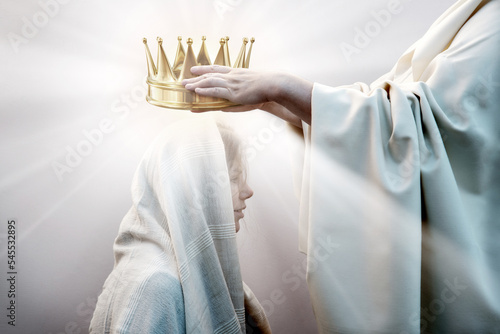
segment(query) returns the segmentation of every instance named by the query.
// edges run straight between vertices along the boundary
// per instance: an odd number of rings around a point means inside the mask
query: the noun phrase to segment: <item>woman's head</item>
[[[232,129],[224,124],[219,123],[217,124],[225,149],[226,158],[231,185],[233,209],[236,231],[237,233],[240,228],[239,220],[244,217],[243,211],[246,207],[245,200],[253,196],[253,190],[248,185],[246,181],[246,168],[243,157],[240,139],[237,137]]]

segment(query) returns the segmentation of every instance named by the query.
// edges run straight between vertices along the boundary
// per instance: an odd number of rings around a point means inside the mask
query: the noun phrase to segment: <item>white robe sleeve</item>
[[[403,55],[391,72],[369,86],[362,84],[332,88],[315,83],[312,101],[312,125],[305,133],[306,147],[301,209],[300,246],[308,255],[308,283],[320,333],[409,333],[430,332],[463,333],[495,332],[500,329],[500,205],[500,63],[500,1],[459,1],[434,24],[426,35]]]

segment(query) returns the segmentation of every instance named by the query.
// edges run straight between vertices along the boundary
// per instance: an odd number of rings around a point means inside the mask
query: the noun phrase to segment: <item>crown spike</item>
[[[164,51],[162,44],[163,40],[159,37],[157,37],[158,44],[157,67],[157,80],[167,82],[172,81],[176,82],[176,78],[174,75],[172,71],[169,63]]]
[[[211,63],[209,55],[207,48],[205,44],[206,36],[202,36],[202,45],[199,52],[197,59],[197,64],[200,65],[211,65]]]
[[[173,66],[173,71],[177,78],[178,77],[179,77],[185,57],[185,52],[183,46],[181,42],[183,37],[179,36],[178,37],[178,44],[175,58]]]
[[[229,48],[228,44],[229,38],[227,35],[225,38],[224,50],[224,54],[226,61],[227,66],[231,67],[231,64],[229,52]]]
[[[143,42],[145,46],[146,56],[147,60],[148,72],[148,78],[152,78],[156,76],[157,75],[157,71],[152,57],[147,43],[147,39],[145,38],[143,38]]]
[[[187,53],[186,53],[184,62],[180,75],[178,79],[180,81],[190,78],[195,77],[195,75],[191,73],[191,67],[197,65],[196,59],[193,51],[192,46],[193,41],[190,37],[187,41],[188,46]]]
[[[247,56],[245,61],[244,68],[249,68],[251,54],[253,43],[255,42],[255,38],[253,36],[250,41],[251,42]]]
[[[224,46],[226,42],[224,38],[221,38],[220,41],[220,47],[218,53],[214,62],[214,65],[229,66],[226,57],[225,59],[225,55]]]
[[[243,38],[243,43],[237,58],[234,64],[234,68],[243,68],[245,63],[246,45],[248,42],[248,38]]]

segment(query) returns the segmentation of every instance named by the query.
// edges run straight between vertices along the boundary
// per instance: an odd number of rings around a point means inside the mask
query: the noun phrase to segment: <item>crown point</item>
[[[148,46],[146,38],[143,38],[143,42],[145,46],[145,50],[146,54],[148,69],[148,79],[154,79],[157,74],[157,71]]]
[[[246,37],[242,39],[243,41],[240,51],[236,60],[233,67],[236,68],[245,68],[246,60],[246,45],[248,42],[248,37],[247,39]]]
[[[206,40],[206,36],[202,36],[202,44],[200,50],[196,59],[198,65],[211,65],[211,63],[207,47],[205,42]]]
[[[225,39],[223,38],[220,39],[220,44],[221,46],[225,44]]]
[[[193,51],[192,46],[193,41],[191,37],[187,39],[188,48],[186,53],[185,54],[184,60],[179,77],[177,79],[180,83],[183,79],[187,79],[191,78],[196,76],[192,74],[190,70],[192,66],[195,66],[199,64],[197,64],[197,60],[195,56]]]
[[[163,39],[157,36],[158,45],[157,66],[157,75],[156,80],[162,82],[172,82],[176,81],[176,77],[173,73],[168,60],[166,56],[162,45]]]
[[[228,41],[229,39],[228,35],[227,37],[226,35],[225,40]]]
[[[175,58],[173,66],[173,71],[175,76],[178,78],[180,74],[185,57],[185,51],[182,44],[182,37],[178,35],[178,44]]]
[[[255,39],[253,36],[250,40],[251,43],[249,49],[248,53],[245,59],[244,66],[246,68],[250,67],[249,66],[251,55],[252,48],[254,41],[255,43]]]

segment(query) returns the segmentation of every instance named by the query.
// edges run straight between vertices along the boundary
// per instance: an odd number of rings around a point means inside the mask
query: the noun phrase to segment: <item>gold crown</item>
[[[188,37],[187,44],[187,52],[185,52],[181,42],[182,38],[179,35],[177,50],[175,60],[172,67],[165,54],[162,44],[163,40],[159,37],[157,38],[158,44],[158,49],[157,62],[155,67],[147,42],[147,38],[142,38],[145,45],[148,69],[148,75],[147,79],[148,89],[146,100],[153,105],[172,109],[195,110],[201,110],[216,109],[236,105],[225,99],[198,95],[195,92],[185,89],[181,83],[183,79],[197,77],[190,70],[192,66],[201,65],[212,65],[205,42],[206,36],[202,36],[202,44],[198,56],[195,57],[192,47],[193,40]],[[234,64],[233,68],[248,68],[253,44],[256,39],[252,38],[248,54],[246,54],[246,46],[248,39],[244,38],[239,54]],[[213,65],[231,66],[228,47],[228,43],[229,37],[220,38],[220,48]]]

